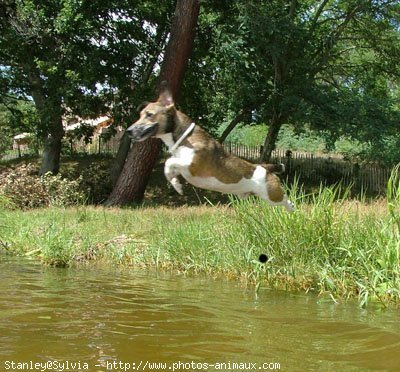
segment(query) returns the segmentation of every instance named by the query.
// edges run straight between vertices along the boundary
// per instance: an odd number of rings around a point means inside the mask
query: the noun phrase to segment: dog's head
[[[140,106],[140,117],[137,121],[127,128],[127,132],[132,141],[138,142],[139,141],[143,141],[151,137],[156,137],[172,131],[171,124],[175,110],[174,102],[171,94],[168,89],[164,89],[156,102],[145,103]]]

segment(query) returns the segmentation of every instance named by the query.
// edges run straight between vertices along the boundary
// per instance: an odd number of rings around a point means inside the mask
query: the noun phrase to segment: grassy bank
[[[395,181],[389,184],[388,199],[367,203],[341,199],[339,188],[322,188],[316,195],[309,197],[298,192],[292,196],[299,208],[294,214],[288,214],[282,209],[269,207],[258,199],[232,200],[231,206],[199,206],[172,208],[106,209],[93,207],[57,208],[38,209],[24,212],[1,210],[0,215],[0,252],[38,257],[47,264],[64,265],[100,260],[120,264],[206,273],[213,276],[224,276],[241,280],[247,283],[283,289],[313,291],[331,296],[334,301],[357,296],[362,306],[372,299],[384,304],[400,302],[400,190]],[[270,258],[266,264],[261,264],[257,259],[262,252]]]

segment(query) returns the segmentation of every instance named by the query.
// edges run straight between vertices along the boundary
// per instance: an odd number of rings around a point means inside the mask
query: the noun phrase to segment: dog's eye
[[[144,113],[146,114],[146,118],[151,118],[153,115],[153,113],[149,112]]]

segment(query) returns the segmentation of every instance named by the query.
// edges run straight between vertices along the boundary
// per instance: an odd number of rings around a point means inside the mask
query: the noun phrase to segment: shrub
[[[81,157],[77,156],[72,158],[63,160],[60,170],[61,177],[71,180],[80,179],[80,189],[86,193],[87,202],[93,204],[98,204],[107,199],[112,190],[112,186],[110,176],[110,168],[113,158],[105,156],[91,156]]]
[[[87,191],[87,196],[91,203],[97,204],[102,202],[107,199],[112,190],[112,186],[110,177],[109,172],[109,166],[105,163],[100,162],[96,163],[89,164],[86,168],[82,169],[80,176],[81,180],[81,187]]]
[[[41,177],[40,178],[40,183],[43,185],[47,195],[48,201],[48,206],[67,206],[84,204],[86,199],[85,194],[81,188],[82,179],[81,175],[78,179],[73,180],[69,180],[59,175],[54,176],[50,173],[48,173]]]
[[[0,194],[2,202],[1,204],[3,208],[17,208],[26,209],[50,206],[65,206],[83,204],[86,199],[85,194],[80,186],[81,178],[73,180],[68,180],[59,175],[54,176],[50,174],[39,177],[35,166],[31,164],[25,164],[4,170],[3,170],[0,180]]]

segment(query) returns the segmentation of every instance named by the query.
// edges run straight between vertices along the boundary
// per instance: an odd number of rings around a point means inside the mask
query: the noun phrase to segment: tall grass
[[[292,215],[284,214],[282,210],[268,209],[257,200],[238,202],[235,208],[240,230],[239,234],[248,245],[248,249],[263,249],[270,257],[265,279],[272,285],[284,286],[295,289],[300,288],[328,293],[334,297],[350,297],[355,295],[359,297],[362,306],[372,297],[384,303],[399,299],[399,246],[398,231],[393,229],[393,221],[389,216],[362,211],[355,205],[344,200],[333,200],[339,192],[334,188],[321,188],[313,203],[303,205],[301,209]]]
[[[63,209],[51,208],[26,212],[4,210],[0,212],[0,232],[2,244],[11,252],[38,257],[48,264],[65,265],[96,260],[145,267],[169,269],[186,272],[201,272],[213,276],[224,276],[241,280],[258,288],[262,286],[284,289],[312,291],[328,295],[336,301],[357,296],[362,307],[372,300],[381,302],[385,306],[391,303],[400,303],[400,199],[399,168],[395,168],[389,180],[387,199],[368,203],[363,200],[349,200],[348,189],[340,187],[321,187],[314,195],[306,195],[296,184],[289,190],[291,199],[297,204],[297,210],[290,215],[281,208],[271,208],[264,202],[255,198],[240,200],[232,198],[230,206],[165,208],[111,209],[84,207]],[[259,254],[266,254],[269,259],[264,265],[258,261]]]
[[[388,182],[387,193],[387,199],[388,209],[394,225],[397,227],[397,231],[400,232],[400,162],[393,170],[390,177]]]
[[[215,273],[222,273],[241,278],[258,286],[263,283],[271,287],[311,291],[328,294],[335,300],[358,296],[361,306],[365,306],[371,298],[385,305],[391,302],[400,302],[399,225],[400,188],[394,171],[388,186],[387,210],[383,201],[375,201],[368,205],[363,200],[349,200],[349,189],[338,186],[326,188],[321,186],[318,192],[312,195],[307,195],[295,185],[289,192],[299,208],[294,214],[288,214],[282,209],[269,207],[266,203],[256,198],[243,200],[232,198],[231,209],[221,216],[199,218],[195,216],[166,224],[160,221],[150,246],[156,246],[164,255],[162,260],[180,268]],[[266,264],[258,263],[257,259],[262,252],[270,258]]]

